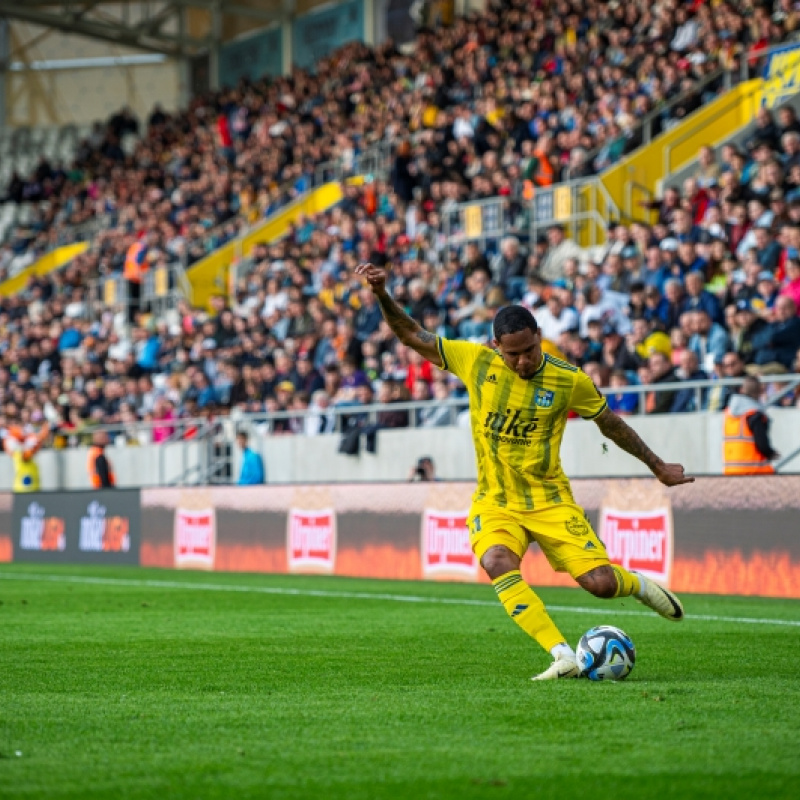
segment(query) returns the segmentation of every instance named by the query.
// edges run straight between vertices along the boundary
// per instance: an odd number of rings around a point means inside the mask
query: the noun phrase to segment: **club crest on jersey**
[[[544,408],[548,408],[552,407],[554,399],[554,392],[552,391],[541,389],[537,389],[535,394],[534,401],[536,406]]]
[[[566,528],[570,534],[577,536],[582,536],[588,534],[588,525],[585,520],[577,516],[573,516],[564,523]]]

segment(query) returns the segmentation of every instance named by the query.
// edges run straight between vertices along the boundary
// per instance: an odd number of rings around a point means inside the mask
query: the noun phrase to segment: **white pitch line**
[[[55,575],[0,572],[0,579],[34,582],[46,582],[162,589],[178,589],[200,591],[212,591],[345,599],[376,600],[395,602],[488,607],[498,607],[498,602],[458,598],[379,593],[302,589],[225,584],[200,583],[145,579],[120,579],[84,576]],[[699,614],[686,616],[693,621],[700,621],[800,627],[800,620],[786,620],[766,618],[735,617]],[[604,609],[547,604],[548,609],[564,613],[589,614],[600,614]],[[652,612],[624,610],[613,608],[612,614],[631,616],[652,616]]]

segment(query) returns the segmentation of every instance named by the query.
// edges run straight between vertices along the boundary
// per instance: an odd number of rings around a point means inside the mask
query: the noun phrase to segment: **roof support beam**
[[[206,41],[163,34],[157,31],[151,32],[137,28],[133,28],[90,19],[82,18],[24,5],[17,0],[0,0],[0,17],[19,20],[68,33],[73,33],[121,45],[164,54],[173,57],[180,57],[190,51],[198,50],[206,46]]]

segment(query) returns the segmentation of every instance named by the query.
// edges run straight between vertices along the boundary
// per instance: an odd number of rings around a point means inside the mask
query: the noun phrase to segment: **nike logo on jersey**
[[[496,433],[514,437],[523,438],[528,436],[537,429],[539,419],[536,417],[525,419],[521,417],[521,410],[515,410],[507,409],[506,414],[495,412],[489,412],[483,426]]]

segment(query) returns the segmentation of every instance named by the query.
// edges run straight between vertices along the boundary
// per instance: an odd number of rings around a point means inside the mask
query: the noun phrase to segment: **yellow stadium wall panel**
[[[680,124],[661,135],[651,143],[641,148],[601,175],[601,181],[625,218],[635,221],[650,221],[650,212],[639,203],[656,192],[660,181],[696,157],[700,148],[705,145],[718,146],[751,121],[762,101],[765,81],[757,79],[742,84],[704,106]]]
[[[14,296],[24,289],[31,277],[45,275],[68,264],[72,259],[86,251],[90,245],[85,242],[79,242],[60,247],[46,254],[13,277],[0,284],[0,296]]]

